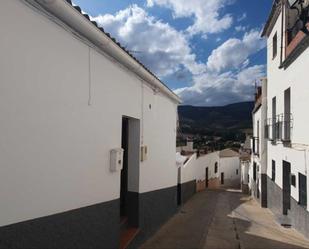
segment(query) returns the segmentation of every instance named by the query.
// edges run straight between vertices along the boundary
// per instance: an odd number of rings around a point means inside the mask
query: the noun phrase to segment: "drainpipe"
[[[282,14],[281,23],[281,43],[280,60],[280,64],[279,69],[282,69],[283,67],[283,47],[284,31],[284,21],[285,7],[284,0],[281,0],[281,16]]]

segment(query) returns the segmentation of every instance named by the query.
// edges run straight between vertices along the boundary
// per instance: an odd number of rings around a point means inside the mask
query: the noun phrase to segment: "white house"
[[[240,187],[240,164],[239,153],[236,152],[230,149],[226,149],[219,152],[219,174],[217,177],[219,176],[220,182],[221,187],[236,187],[236,188]]]
[[[263,138],[265,138],[265,127],[267,127],[267,80],[262,78],[261,83],[263,85],[258,87],[255,96],[255,104],[254,109],[252,113],[253,123],[253,135],[251,144],[252,148],[251,155],[251,163],[249,169],[249,190],[254,197],[259,201],[262,207],[267,207],[267,144],[267,140]]]
[[[196,190],[202,190],[206,188],[214,189],[215,188],[226,188],[233,187],[237,188],[240,187],[240,162],[239,153],[236,152],[230,149],[226,149],[221,151],[216,151],[205,155],[201,154],[199,156],[195,153],[188,158],[183,167],[179,169],[181,177],[179,178],[182,185],[182,195],[186,200],[195,192],[194,185],[197,184]]]
[[[125,235],[127,226],[140,233],[137,240],[141,241],[151,234],[177,210],[177,171],[175,155],[177,109],[180,99],[146,68],[84,14],[68,0],[1,0],[0,5],[0,135],[0,248],[119,248],[121,225]]]
[[[240,182],[241,186],[241,189],[244,194],[248,194],[249,192],[249,170],[251,162],[251,151],[252,153],[251,146],[251,136],[248,135],[247,134],[245,143],[243,144],[242,145],[239,151],[240,157],[240,170],[241,178]]]
[[[307,74],[309,62],[309,52],[308,17],[309,1],[291,0],[276,1],[273,4],[271,12],[262,34],[267,38],[267,123],[265,127],[265,136],[268,137],[267,152],[267,162],[266,166],[267,174],[267,205],[276,215],[282,223],[291,225],[309,237],[308,191],[307,179],[309,158],[308,150],[309,146],[309,134],[307,125],[309,121],[309,116],[306,109],[309,105],[309,91]]]

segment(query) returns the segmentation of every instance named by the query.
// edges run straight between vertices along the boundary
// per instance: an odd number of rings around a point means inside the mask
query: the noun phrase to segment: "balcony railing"
[[[265,137],[274,142],[279,141],[286,142],[290,142],[291,140],[291,136],[293,125],[293,118],[292,114],[288,113],[290,114],[281,114],[276,116],[276,118],[272,118],[267,120],[265,127]]]

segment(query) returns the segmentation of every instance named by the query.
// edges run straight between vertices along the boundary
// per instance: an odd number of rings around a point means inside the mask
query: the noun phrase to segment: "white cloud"
[[[168,24],[156,19],[148,14],[145,10],[135,5],[131,6],[118,12],[114,15],[109,14],[97,16],[92,18],[108,32],[109,32],[119,40],[129,50],[139,52],[134,55],[159,76],[166,76],[176,72],[183,66],[193,74],[201,73],[205,69],[205,65],[196,62],[196,56],[192,51],[184,33],[179,32]]]
[[[118,12],[114,15],[107,14],[98,16],[93,18],[95,21],[119,40],[129,50],[140,52],[135,54],[142,62],[160,77],[171,75],[176,79],[181,78],[188,79],[193,85],[175,90],[183,99],[184,103],[198,105],[219,105],[234,102],[252,99],[253,87],[253,82],[264,75],[265,67],[260,65],[248,67],[250,63],[248,57],[263,48],[265,45],[264,41],[260,38],[259,31],[253,30],[248,32],[240,39],[233,38],[229,39],[212,52],[205,63],[198,62],[196,56],[193,51],[193,46],[185,32],[178,31],[174,28],[150,15],[143,9],[136,5],[132,5],[125,9]],[[167,1],[165,0],[152,0],[155,1]]]
[[[192,35],[201,33],[203,35],[210,33],[218,33],[230,28],[233,22],[233,17],[229,14],[221,15],[220,11],[227,5],[232,3],[235,1],[233,0],[176,0],[147,0],[148,8],[156,5],[172,9],[174,18],[190,17],[194,17],[194,24],[188,27],[187,31]]]
[[[229,39],[216,49],[212,51],[212,52],[208,59],[207,64],[207,68],[212,71],[220,72],[229,69],[235,69],[244,63],[248,56],[257,52],[266,46],[265,41],[260,36],[260,32],[256,30],[252,30],[246,33],[245,33],[242,39],[232,38]]]
[[[212,73],[206,73],[195,78],[195,84],[190,87],[181,88],[174,91],[182,98],[182,99],[185,104],[196,105],[198,106],[221,105],[243,101],[249,101],[253,100],[254,86],[254,82],[259,79],[265,75],[265,66],[261,65],[257,65],[247,68],[245,68],[238,72],[231,72],[231,71],[220,74]]]
[[[247,14],[245,13],[244,13],[236,19],[238,20],[236,21],[240,22],[247,18]]]
[[[240,26],[236,26],[235,29],[238,33],[239,32],[246,31],[246,27],[244,26],[238,25]]]
[[[185,104],[198,105],[204,106],[207,105],[221,105],[243,101],[251,101],[253,98],[254,86],[254,82],[265,75],[265,65],[259,65],[249,66],[250,62],[249,57],[260,50],[265,47],[265,41],[260,38],[260,32],[256,30],[252,30],[246,33],[245,33],[242,39],[230,38],[216,49],[212,51],[211,55],[208,58],[207,65],[207,69],[205,73],[199,75],[193,76],[193,84],[192,86],[176,89],[175,92],[180,95]]]

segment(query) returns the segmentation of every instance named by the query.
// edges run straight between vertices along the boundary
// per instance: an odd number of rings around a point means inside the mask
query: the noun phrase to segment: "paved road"
[[[192,197],[183,207],[180,212],[172,218],[151,238],[139,249],[269,249],[294,249],[309,248],[309,241],[296,231],[290,228],[284,228],[276,223],[273,216],[269,210],[260,208],[256,202],[251,198],[236,191],[221,191],[207,191],[199,193]]]

